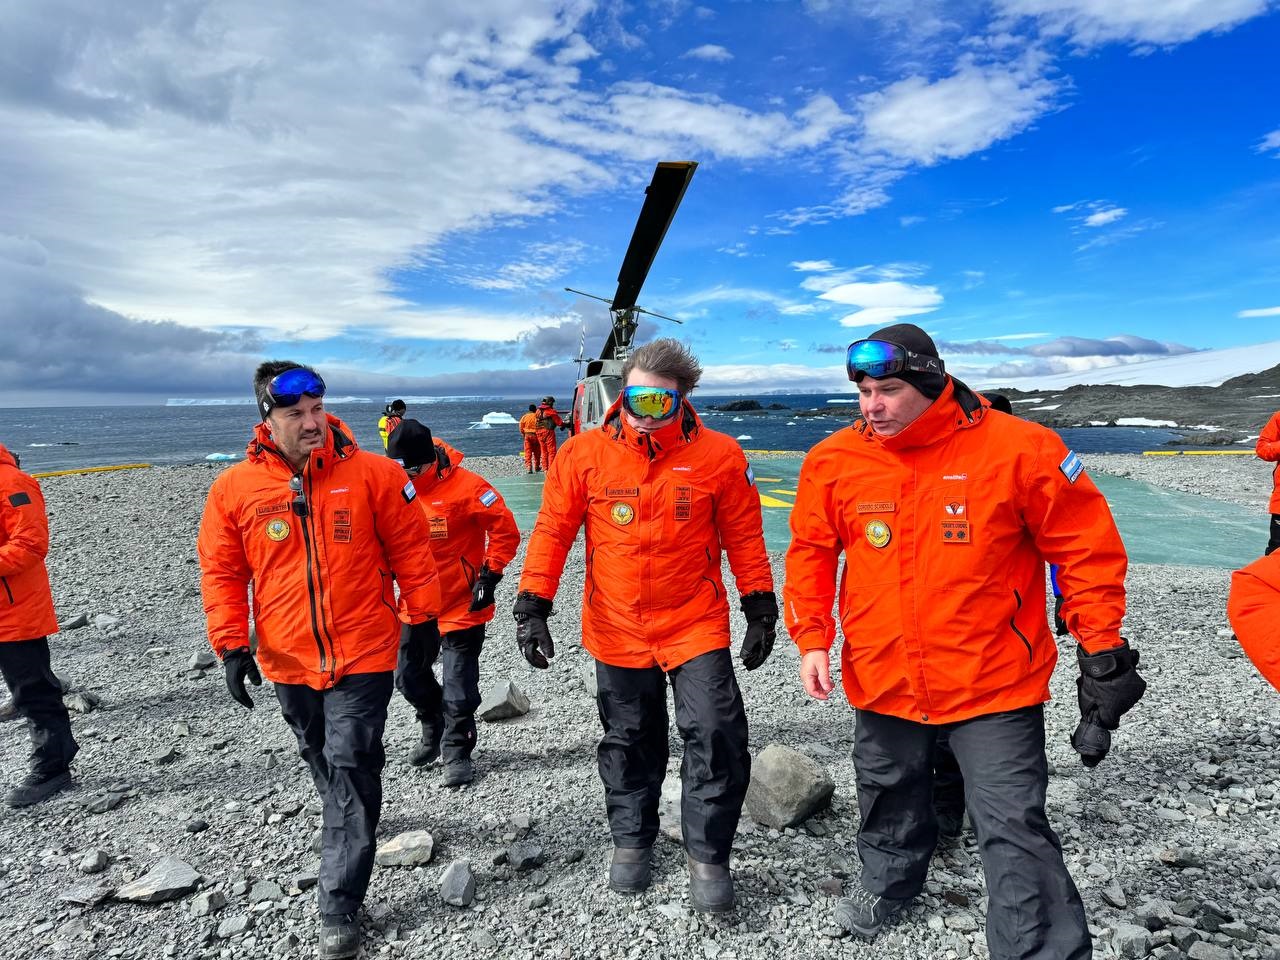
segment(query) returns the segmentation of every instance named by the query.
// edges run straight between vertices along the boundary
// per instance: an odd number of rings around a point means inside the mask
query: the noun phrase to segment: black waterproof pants
[[[1271,514],[1269,542],[1263,555],[1269,555],[1280,548],[1280,514]]]
[[[635,669],[613,666],[597,661],[597,705],[604,734],[598,746],[598,767],[605,790],[607,813],[615,847],[642,848],[653,845],[659,829],[659,802],[669,754],[669,731],[666,692],[668,678],[672,687],[677,727],[684,743],[681,816],[685,848],[694,861],[727,865],[750,778],[750,759],[746,716],[729,649],[719,649],[696,657],[665,674],[657,667]]]
[[[304,685],[276,684],[275,689],[284,717],[298,739],[300,755],[308,765],[323,803],[323,828],[318,893],[320,915],[327,917],[356,913],[364,899],[374,863],[376,829],[382,808],[382,771],[385,761],[382,739],[393,683],[391,671],[344,676],[334,687],[321,692]]]
[[[1081,898],[1064,865],[1059,841],[1046,818],[1047,762],[1045,752],[1043,708],[1039,705],[940,727],[858,710],[854,753],[861,823],[858,840],[864,887],[872,893],[895,899],[911,899],[921,891],[937,836],[931,789],[936,738],[941,729],[949,729],[951,746],[963,775],[966,805],[981,852],[988,893],[987,940],[992,960],[1083,960],[1093,955]]]
[[[934,810],[940,813],[947,812],[955,814],[958,818],[962,817],[965,805],[963,776],[958,762],[950,746],[950,729],[944,729],[937,735],[933,761],[933,780],[932,793]]]
[[[0,671],[11,693],[15,710],[26,721],[32,742],[31,771],[44,775],[54,775],[65,771],[78,751],[78,746],[72,735],[68,713],[62,699],[61,687],[51,668],[50,653],[47,636],[34,639],[0,643]]]
[[[446,762],[470,758],[478,738],[474,715],[481,701],[479,690],[479,660],[485,637],[485,626],[481,624],[466,629],[445,633],[441,640],[443,690],[432,669],[440,650],[429,650],[427,662],[421,666],[410,663],[406,657],[404,641],[407,635],[407,627],[402,633],[402,640],[395,678],[396,687],[415,710],[417,718],[422,725],[424,743],[431,736],[440,747],[442,759]]]

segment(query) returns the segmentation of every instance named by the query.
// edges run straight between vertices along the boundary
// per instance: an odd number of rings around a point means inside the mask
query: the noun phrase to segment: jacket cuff
[[[778,606],[775,593],[771,591],[754,591],[741,596],[740,601],[740,609],[748,621],[752,621],[768,617],[772,617],[776,620],[778,616]]]

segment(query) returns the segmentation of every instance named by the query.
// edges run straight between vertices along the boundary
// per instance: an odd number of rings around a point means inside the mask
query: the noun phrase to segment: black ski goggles
[[[263,397],[259,401],[261,412],[264,419],[274,408],[292,406],[298,403],[304,395],[316,398],[324,398],[326,387],[324,381],[316,372],[301,367],[288,369],[274,377],[265,388]]]
[[[881,340],[865,339],[852,342],[847,350],[846,367],[849,380],[856,382],[861,374],[878,379],[908,371],[941,375],[945,373],[943,361],[936,357],[915,353],[898,344]]]
[[[629,413],[638,418],[650,418],[661,421],[670,419],[676,415],[680,407],[680,391],[666,388],[647,386],[628,386],[623,390],[622,397],[623,406]]]

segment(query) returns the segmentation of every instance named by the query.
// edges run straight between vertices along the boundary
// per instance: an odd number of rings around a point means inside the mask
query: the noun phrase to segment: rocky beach
[[[51,641],[55,670],[69,683],[74,731],[81,744],[72,791],[0,819],[0,933],[5,957],[238,958],[310,956],[314,953],[317,799],[268,684],[253,691],[259,707],[249,713],[231,701],[205,639],[194,538],[206,491],[220,464],[50,478],[42,482],[51,518],[50,571],[63,632]],[[670,839],[660,841],[652,890],[630,899],[602,889],[610,843],[594,761],[598,730],[590,659],[578,645],[581,549],[571,555],[551,627],[559,652],[548,671],[534,672],[517,654],[510,612],[524,548],[498,590],[497,612],[482,659],[482,692],[512,683],[529,700],[505,690],[514,717],[480,724],[475,784],[455,791],[440,786],[440,767],[413,768],[406,759],[417,728],[408,704],[396,697],[389,721],[380,855],[366,905],[366,956],[747,960],[800,957],[957,958],[985,956],[983,875],[972,836],[937,851],[925,895],[873,945],[850,940],[831,921],[834,898],[857,869],[857,809],[850,752],[854,716],[838,692],[826,705],[809,700],[797,682],[798,653],[783,635],[766,666],[741,676],[755,756],[775,744],[808,758],[835,783],[830,806],[792,828],[743,820],[734,853],[739,909],[721,920],[689,912],[682,850]],[[1229,572],[1211,568],[1133,565],[1125,634],[1141,654],[1149,691],[1116,736],[1112,753],[1097,769],[1085,770],[1066,742],[1077,720],[1072,647],[1064,642],[1047,713],[1051,773],[1048,810],[1089,913],[1099,957],[1280,958],[1280,695],[1261,679],[1232,639],[1224,614]],[[1256,507],[1262,549],[1270,467],[1248,458],[1110,456],[1088,457],[1090,468]],[[29,745],[20,723],[0,725],[0,759],[7,782],[20,777]],[[522,469],[516,458],[471,458],[467,466],[492,478]],[[679,744],[673,725],[669,796],[678,797]],[[775,553],[773,570],[780,586],[783,555]]]

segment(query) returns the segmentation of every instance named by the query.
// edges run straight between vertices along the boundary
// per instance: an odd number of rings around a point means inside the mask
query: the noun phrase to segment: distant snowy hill
[[[1280,340],[1246,346],[1204,351],[1170,357],[1164,357],[1054,375],[1004,378],[974,378],[972,385],[978,389],[1004,387],[1027,391],[1064,389],[1076,385],[1109,385],[1218,386],[1225,381],[1244,374],[1255,373],[1280,364]]]

